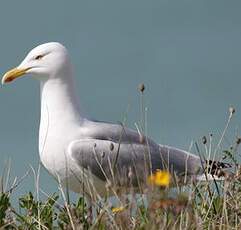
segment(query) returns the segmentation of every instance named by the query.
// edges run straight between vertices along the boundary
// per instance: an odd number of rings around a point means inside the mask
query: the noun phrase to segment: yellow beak
[[[29,68],[21,69],[17,68],[13,68],[15,69],[12,69],[5,73],[2,79],[2,84],[8,83],[16,79],[16,78],[20,78],[19,77],[24,75],[25,73],[26,75],[27,70],[31,69]]]

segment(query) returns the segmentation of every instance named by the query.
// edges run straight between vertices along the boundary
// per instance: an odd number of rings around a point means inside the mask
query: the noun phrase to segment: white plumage
[[[185,151],[157,144],[149,138],[141,137],[138,133],[119,124],[106,123],[90,120],[82,114],[76,94],[72,67],[68,53],[64,46],[55,42],[40,45],[32,50],[18,67],[7,72],[2,79],[2,83],[7,83],[27,73],[32,74],[32,76],[40,81],[41,95],[41,117],[39,133],[39,150],[41,162],[49,172],[63,184],[68,183],[69,188],[76,192],[82,192],[84,181],[86,189],[92,182],[101,195],[105,194],[105,186],[107,179],[121,187],[137,186],[140,183],[144,185],[147,175],[151,172],[168,167],[169,170],[178,174],[196,174],[201,172],[200,158]],[[113,180],[113,171],[116,177]]]

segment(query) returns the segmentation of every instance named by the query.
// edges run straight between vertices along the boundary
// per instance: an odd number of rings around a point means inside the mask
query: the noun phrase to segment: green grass
[[[113,211],[109,201],[96,202],[92,204],[92,211],[81,196],[76,202],[60,205],[58,202],[60,198],[58,194],[53,194],[44,200],[39,201],[31,192],[19,198],[18,208],[14,208],[11,204],[11,194],[2,191],[0,198],[0,223],[1,229],[199,229],[241,229],[241,179],[240,168],[235,173],[230,175],[223,181],[218,183],[218,191],[215,185],[210,182],[197,183],[193,181],[190,185],[173,190],[169,188],[151,187],[146,188],[145,192],[149,194],[147,206],[141,197],[137,197],[133,194],[128,197],[124,196],[118,196],[121,201],[119,211]]]

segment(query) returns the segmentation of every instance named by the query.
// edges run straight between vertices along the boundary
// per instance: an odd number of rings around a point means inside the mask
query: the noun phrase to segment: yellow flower
[[[148,177],[148,181],[151,185],[152,184],[159,186],[163,186],[165,187],[169,186],[171,178],[170,173],[168,171],[164,171],[158,170],[157,171]]]
[[[126,208],[122,206],[118,207],[112,208],[112,212],[115,213],[117,213],[122,211]]]

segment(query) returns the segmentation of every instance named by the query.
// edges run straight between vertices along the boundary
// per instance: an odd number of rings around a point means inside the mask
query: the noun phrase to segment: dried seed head
[[[114,144],[112,142],[110,145],[110,151],[113,151],[114,149]]]
[[[203,136],[202,139],[202,143],[205,145],[207,143],[207,139],[206,136]]]
[[[238,146],[241,142],[241,137],[238,137],[236,141],[236,143]]]
[[[143,93],[145,89],[145,86],[142,82],[140,85],[139,83],[138,90]]]
[[[105,156],[105,152],[104,151],[101,153],[101,157],[104,158]]]
[[[235,112],[235,108],[231,106],[230,105],[229,110],[229,111],[232,116]]]

